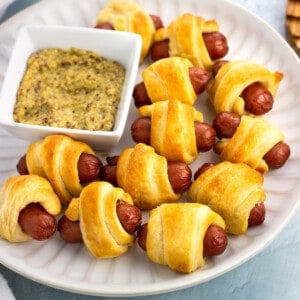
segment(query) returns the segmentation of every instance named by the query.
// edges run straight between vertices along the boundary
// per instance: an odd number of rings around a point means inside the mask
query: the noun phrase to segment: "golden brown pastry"
[[[205,234],[209,226],[213,224],[219,226],[224,229],[225,225],[224,221],[220,215],[210,209],[208,206],[197,203],[176,203],[171,204],[163,204],[156,208],[150,211],[147,234],[146,247],[148,256],[153,262],[169,266],[170,268],[179,272],[188,273],[193,271],[205,264],[205,260],[203,256],[203,242]]]
[[[258,171],[263,173],[268,171],[269,167],[264,158],[265,154],[277,144],[282,141],[284,141],[284,134],[274,125],[260,117],[254,117],[243,115],[241,119],[240,123],[235,132],[231,138],[224,138],[220,140],[215,144],[215,148],[220,155],[221,160],[239,163],[243,162]]]
[[[189,68],[193,67],[192,63],[188,59],[179,57],[171,57],[156,61],[145,69],[142,73],[142,77],[149,97],[152,103],[159,101],[170,100],[178,100],[183,103],[193,105],[197,98],[197,94],[196,94],[191,81],[189,73]]]
[[[79,158],[82,153],[95,154],[93,150],[86,144],[82,142],[76,141],[69,137],[64,135],[50,135],[41,140],[35,142],[28,146],[26,157],[26,162],[29,173],[39,175],[48,179],[55,191],[63,203],[68,203],[73,197],[77,197],[80,193],[83,187],[79,180],[78,171],[78,162]]]
[[[155,33],[154,38],[154,42],[162,41],[168,39],[169,41],[169,56],[175,56],[184,57],[190,60],[194,66],[202,67],[206,69],[210,69],[213,63],[206,46],[203,37],[203,33],[215,32],[219,32],[219,26],[217,22],[213,20],[205,20],[204,18],[195,16],[190,13],[185,13],[170,23],[167,27],[158,29]]]
[[[126,232],[119,220],[116,209],[117,202],[121,201],[128,204],[133,204],[131,196],[123,190],[114,186],[107,182],[101,181],[93,182],[84,187],[79,197],[77,198],[73,198],[65,212],[66,217],[71,220],[80,222],[80,228],[84,244],[93,255],[98,258],[110,258],[118,256],[126,252],[129,246],[133,245],[135,241],[135,236]]]
[[[56,215],[60,213],[61,209],[61,204],[59,199],[53,190],[49,182],[45,179],[37,175],[23,175],[21,176],[13,176],[7,179],[3,184],[0,190],[0,236],[5,239],[11,242],[23,242],[32,240],[32,237],[23,231],[18,221],[20,212],[30,203],[40,203],[43,208],[51,215]]]
[[[195,132],[195,127],[194,122],[203,122],[203,114],[190,105],[184,104],[177,100],[173,100],[171,101],[162,101],[154,103],[153,104],[140,107],[138,111],[141,117],[151,117],[151,140],[150,145],[154,148],[157,153],[166,157],[168,161],[177,161],[184,162],[188,164],[192,162],[197,158],[198,154]]]
[[[140,35],[142,39],[141,63],[147,54],[152,44],[155,27],[153,21],[148,13],[146,13],[142,7],[134,1],[130,0],[110,0],[103,9],[101,9],[97,17],[96,24],[107,23],[111,24],[115,30],[135,33]]]
[[[188,194],[192,201],[207,205],[214,211],[221,215],[226,224],[226,231],[236,235],[244,233],[248,227],[248,219],[251,211],[256,204],[262,203],[265,201],[266,195],[263,186],[263,178],[262,174],[256,171],[247,165],[242,163],[233,163],[226,161],[227,162],[222,162],[208,169],[204,172],[193,182],[188,191]]]
[[[223,111],[234,112],[240,115],[249,114],[245,107],[245,102],[242,97],[242,93],[246,87],[254,83],[258,82],[271,93],[273,97],[275,97],[280,83],[283,77],[283,74],[279,72],[273,72],[264,66],[248,61],[240,60],[242,61],[232,61],[228,62],[221,67],[213,81],[210,82],[207,87],[209,98],[214,108],[217,113]]]
[[[163,203],[177,201],[180,197],[180,193],[175,193],[172,188],[171,184],[168,177],[168,170],[167,159],[163,156],[159,155],[155,152],[153,147],[138,142],[134,148],[126,148],[121,153],[118,160],[116,174],[118,185],[131,195],[136,206],[141,209],[151,209]]]

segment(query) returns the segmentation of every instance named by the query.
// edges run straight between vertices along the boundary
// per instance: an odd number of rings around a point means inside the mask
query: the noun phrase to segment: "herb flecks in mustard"
[[[33,53],[29,58],[26,71],[21,82],[17,95],[17,99],[14,111],[14,118],[15,122],[47,126],[88,130],[100,130],[109,131],[113,129],[116,115],[120,99],[125,76],[125,68],[120,64],[98,55],[94,52],[73,48],[67,50],[52,48],[43,50]]]

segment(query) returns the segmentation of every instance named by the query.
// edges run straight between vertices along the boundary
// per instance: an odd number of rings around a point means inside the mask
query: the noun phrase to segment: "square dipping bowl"
[[[139,65],[141,46],[141,38],[138,34],[117,31],[80,27],[37,25],[29,25],[21,28],[16,39],[15,43],[4,80],[0,97],[0,125],[12,135],[24,140],[33,141],[41,139],[50,134],[64,134],[81,141],[85,142],[96,150],[103,151],[108,151],[118,143],[124,131],[130,106],[132,101],[132,95],[135,83]],[[26,70],[28,57],[33,53],[39,50],[47,48],[58,48],[65,49],[76,48],[95,52],[103,57],[121,63],[125,69],[125,79],[115,120],[114,128],[110,131],[97,131],[50,127],[51,126],[33,125],[15,122],[13,118],[13,112],[20,83]]]

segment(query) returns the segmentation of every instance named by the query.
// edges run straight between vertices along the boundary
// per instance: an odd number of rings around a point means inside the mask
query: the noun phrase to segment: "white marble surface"
[[[281,299],[295,300],[300,298],[300,211],[297,211],[293,218],[279,236],[262,252],[239,267],[215,279],[191,288],[175,292],[155,296],[137,297],[136,299],[150,300],[155,299],[161,300],[182,299],[258,299],[270,299],[274,300]],[[24,278],[0,265],[0,273],[5,277],[7,281],[17,299],[25,300],[29,299],[33,300],[42,299],[70,300],[95,299],[96,297],[73,294],[48,287]],[[267,1],[255,0],[232,0],[262,18],[283,36],[285,37],[285,27],[284,25],[286,0],[271,0]],[[35,0],[16,0],[6,13],[2,21],[27,6],[36,2]],[[99,297],[97,299],[112,299],[114,298]]]

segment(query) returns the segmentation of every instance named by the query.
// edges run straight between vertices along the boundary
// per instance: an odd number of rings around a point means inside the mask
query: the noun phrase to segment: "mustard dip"
[[[47,126],[79,129],[88,130],[102,130],[109,131],[113,129],[118,106],[120,99],[125,76],[125,68],[120,64],[100,56],[94,52],[73,48],[67,50],[52,48],[46,49],[33,53],[30,57],[27,64],[27,68],[19,87],[14,112],[14,118],[15,122]]]

